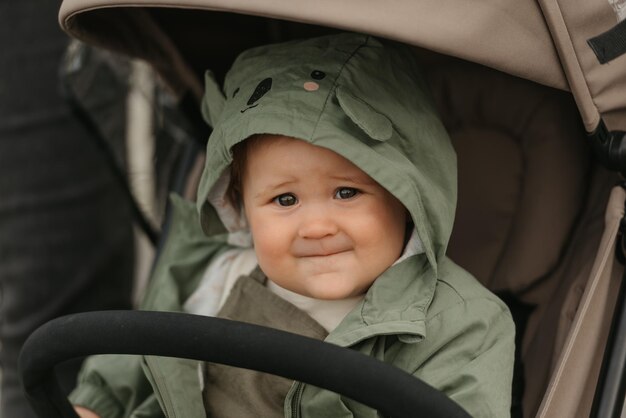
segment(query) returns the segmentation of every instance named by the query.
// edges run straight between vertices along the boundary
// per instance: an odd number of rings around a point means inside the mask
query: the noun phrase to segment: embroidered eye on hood
[[[260,82],[256,87],[254,91],[246,103],[247,107],[241,110],[240,112],[243,113],[248,110],[257,106],[259,104],[255,103],[260,99],[271,89],[272,83],[272,78],[266,78]]]

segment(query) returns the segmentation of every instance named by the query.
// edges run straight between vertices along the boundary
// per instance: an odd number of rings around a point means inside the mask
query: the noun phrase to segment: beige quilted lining
[[[522,359],[525,371],[524,416],[528,418],[535,416],[568,334],[597,251],[603,229],[604,211],[611,187],[616,181],[616,176],[592,164],[577,109],[569,95],[478,66],[451,59],[433,58],[428,53],[424,58],[428,65],[428,77],[444,122],[451,134],[459,159],[459,197],[456,222],[448,253],[452,259],[471,272],[492,290],[511,292],[521,301],[535,307],[528,320],[522,343]],[[595,374],[589,377],[587,395],[593,396]]]

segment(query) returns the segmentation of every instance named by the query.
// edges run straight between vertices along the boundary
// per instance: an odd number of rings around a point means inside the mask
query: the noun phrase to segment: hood
[[[206,75],[206,89],[202,109],[206,120],[213,128],[207,147],[207,160],[198,191],[198,208],[203,229],[207,234],[214,228],[212,215],[217,212],[224,227],[230,232],[233,244],[248,245],[246,220],[228,205],[223,195],[228,181],[232,146],[254,134],[266,133],[295,137],[336,152],[355,164],[402,202],[409,212],[429,263],[435,271],[446,250],[453,223],[456,204],[456,157],[449,138],[437,115],[427,87],[421,76],[413,55],[409,49],[398,44],[379,40],[370,36],[355,34],[340,34],[255,48],[241,53],[226,76],[223,88],[219,87],[209,71]]]

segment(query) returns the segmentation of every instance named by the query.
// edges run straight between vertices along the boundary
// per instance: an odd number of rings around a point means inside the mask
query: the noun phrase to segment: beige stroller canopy
[[[620,12],[624,18],[626,7],[622,0],[555,1],[483,0],[478,2],[425,0],[380,1],[344,0],[340,1],[328,0],[195,0],[175,1],[159,0],[115,1],[93,0],[65,0],[61,6],[60,21],[65,30],[77,38],[145,58],[154,64],[163,58],[171,62],[172,51],[161,50],[168,43],[161,43],[167,36],[160,32],[158,22],[146,8],[170,8],[220,11],[262,16],[368,33],[400,41],[481,64],[543,84],[572,92],[575,98],[586,129],[590,133],[595,131],[602,119],[609,131],[626,131],[626,58],[624,42],[626,31],[624,21],[620,26]],[[172,72],[162,63],[156,67],[166,73]],[[237,28],[231,28],[232,32],[224,36],[238,37]],[[194,28],[184,25],[178,29],[193,32]],[[150,43],[142,42],[144,36],[152,36]]]

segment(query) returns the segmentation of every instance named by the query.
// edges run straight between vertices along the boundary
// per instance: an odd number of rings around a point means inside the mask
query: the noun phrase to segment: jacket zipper
[[[301,398],[300,400],[303,390],[303,383],[298,382],[296,385],[291,401],[291,418],[297,418],[300,416],[299,409],[299,405]]]

